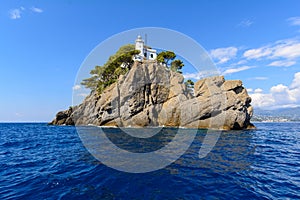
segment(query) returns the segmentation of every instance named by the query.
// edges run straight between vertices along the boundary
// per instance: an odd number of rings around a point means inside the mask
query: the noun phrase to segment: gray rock
[[[134,127],[159,126],[220,129],[240,129],[255,128],[250,122],[253,113],[253,109],[251,105],[251,99],[242,84],[241,80],[235,80],[225,81],[223,76],[210,77],[197,81],[194,88],[194,96],[191,95],[184,83],[184,79],[182,75],[169,70],[164,66],[152,61],[146,61],[142,63],[135,62],[131,69],[126,75],[120,76],[118,81],[104,90],[101,95],[94,91],[83,101],[83,103],[68,110],[58,112],[54,120],[49,124],[60,125],[64,124],[71,125],[85,125],[90,124],[102,126]]]

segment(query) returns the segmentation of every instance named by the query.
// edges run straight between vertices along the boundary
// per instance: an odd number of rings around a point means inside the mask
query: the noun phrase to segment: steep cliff
[[[59,112],[56,117],[50,124],[59,125],[86,125],[90,124],[102,126],[134,127],[157,126],[222,129],[228,130],[233,129],[240,129],[255,128],[250,122],[253,111],[251,104],[250,106],[251,99],[248,95],[246,90],[243,86],[241,81],[235,80],[225,81],[223,76],[211,77],[200,80],[195,83],[194,91],[188,89],[181,74],[171,71],[165,67],[155,62],[148,61],[143,63],[135,62],[130,71],[125,75],[119,77],[118,81],[107,88],[99,95],[94,90],[83,102],[83,103],[68,110]]]

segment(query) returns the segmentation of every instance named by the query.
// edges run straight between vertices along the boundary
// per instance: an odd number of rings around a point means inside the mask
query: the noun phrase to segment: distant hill
[[[254,108],[254,115],[252,119],[252,121],[300,121],[300,107],[296,107],[294,108],[283,108],[272,110],[265,110],[258,108]]]

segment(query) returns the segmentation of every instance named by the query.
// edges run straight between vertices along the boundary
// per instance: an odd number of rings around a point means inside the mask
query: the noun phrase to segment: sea
[[[153,171],[135,173],[122,171],[106,165],[94,157],[90,150],[83,143],[75,126],[50,126],[45,123],[0,123],[0,199],[85,199],[164,199],[283,199],[300,199],[300,123],[286,123],[255,123],[257,130],[231,131],[222,131],[208,154],[199,158],[199,151],[207,134],[207,130],[197,130],[194,139],[188,148],[178,159],[164,167]],[[148,151],[155,151],[148,146],[161,147],[159,138],[155,138],[149,143],[145,142],[147,138],[143,138],[145,145],[140,141],[124,143],[119,148],[137,149],[136,154]],[[116,142],[122,130],[118,129],[105,128],[109,134],[112,142]],[[176,135],[176,129],[166,129],[169,135]],[[189,134],[189,128],[184,133]],[[172,138],[163,142],[168,143]]]

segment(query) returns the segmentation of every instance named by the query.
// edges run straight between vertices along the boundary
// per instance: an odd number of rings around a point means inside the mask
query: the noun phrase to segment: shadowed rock
[[[242,84],[241,80],[235,80],[225,81],[223,76],[210,77],[196,81],[193,95],[188,89],[181,74],[171,71],[165,67],[153,61],[147,61],[143,63],[135,62],[130,71],[125,76],[120,76],[118,81],[104,90],[100,95],[93,91],[86,98],[83,103],[68,110],[57,113],[56,118],[49,124],[58,125],[86,125],[90,124],[102,126],[134,127],[157,126],[184,127],[193,128],[226,129],[224,130],[255,128],[250,122],[253,113],[253,109],[251,105],[251,99]]]

